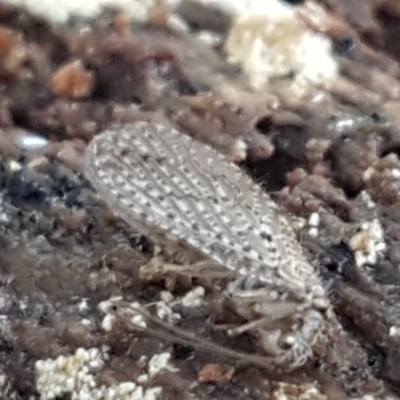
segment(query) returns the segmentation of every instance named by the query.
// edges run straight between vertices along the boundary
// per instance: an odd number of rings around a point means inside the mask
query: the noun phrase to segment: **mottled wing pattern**
[[[280,216],[275,204],[242,170],[212,148],[174,129],[158,124],[146,122],[138,122],[108,130],[94,138],[87,150],[85,169],[86,175],[113,211],[128,223],[148,233],[153,228],[183,240],[202,252],[211,259],[233,270],[246,277],[246,288],[271,284],[283,284],[288,281],[303,287],[308,279],[314,276],[313,269],[304,257],[292,231],[284,219]]]

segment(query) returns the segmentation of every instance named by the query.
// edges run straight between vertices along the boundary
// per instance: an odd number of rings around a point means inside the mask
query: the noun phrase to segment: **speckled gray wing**
[[[290,284],[304,288],[314,275],[312,268],[305,258],[286,219],[280,216],[275,204],[243,171],[208,145],[201,143],[178,131],[159,124],[144,122],[138,122],[107,130],[93,139],[87,150],[85,169],[86,175],[113,211],[128,223],[148,234],[156,230],[185,241],[208,257],[243,276],[243,290],[267,285],[280,286]]]

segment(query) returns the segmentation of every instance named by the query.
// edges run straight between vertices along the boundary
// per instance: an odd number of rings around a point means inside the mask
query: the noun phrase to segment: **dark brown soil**
[[[347,28],[328,32],[334,42],[342,73],[352,85],[327,93],[320,102],[307,102],[293,107],[281,102],[277,110],[259,102],[256,94],[250,94],[239,71],[226,63],[219,49],[209,48],[189,34],[174,32],[163,26],[162,14],[153,14],[153,24],[130,26],[124,16],[110,10],[94,21],[75,21],[68,27],[54,27],[42,19],[0,3],[0,373],[4,399],[40,398],[35,388],[34,364],[39,360],[74,354],[77,349],[109,346],[109,360],[97,379],[108,384],[132,380],[142,372],[139,357],[170,351],[179,372],[162,373],[152,384],[164,387],[163,399],[296,399],[318,380],[319,390],[333,399],[374,394],[379,398],[400,391],[400,336],[396,330],[400,323],[400,192],[399,63],[400,54],[392,40],[398,34],[399,18],[390,2],[360,2],[335,0],[322,2]],[[321,357],[301,371],[288,376],[266,376],[262,369],[236,366],[228,359],[187,346],[173,344],[160,330],[158,339],[144,332],[138,333],[122,322],[108,333],[101,328],[103,317],[98,308],[99,303],[120,295],[127,301],[154,302],[158,298],[163,283],[144,285],[138,278],[138,270],[153,256],[151,238],[145,238],[113,216],[82,175],[82,156],[91,138],[112,124],[139,120],[163,121],[209,143],[241,164],[273,196],[285,211],[303,218],[299,237],[322,276],[344,328],[346,345],[327,336],[318,350]],[[382,227],[387,248],[379,252],[375,262],[356,263],[357,251],[363,252],[363,242],[373,242],[367,227],[364,241],[353,239],[363,223],[375,221]],[[188,6],[178,10],[194,31],[208,29],[225,34],[230,22],[226,15],[195,11]],[[187,311],[184,327],[189,330],[206,329],[207,316]],[[229,87],[249,95],[230,102],[220,87]],[[25,140],[38,135],[49,143],[34,150]],[[253,344],[238,340],[227,345],[246,352]],[[320,223],[315,227],[307,222],[312,214],[319,213]],[[238,151],[237,138],[248,145],[245,153]],[[181,295],[187,289],[177,286],[173,295]],[[277,382],[294,384],[282,389]],[[294,397],[278,397],[285,391]],[[227,344],[215,334],[214,341]]]

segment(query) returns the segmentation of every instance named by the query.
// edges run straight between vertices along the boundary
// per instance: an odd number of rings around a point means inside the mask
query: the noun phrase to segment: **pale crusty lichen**
[[[102,385],[98,385],[96,378],[98,373],[102,370],[109,356],[107,349],[100,349],[96,348],[88,349],[79,348],[74,355],[68,356],[60,355],[57,359],[38,360],[35,365],[35,384],[41,400],[52,400],[66,395],[70,395],[71,399],[78,400],[158,400],[161,396],[163,390],[159,387],[152,387],[146,388],[134,382],[122,382],[108,386]],[[147,366],[153,373],[152,377],[162,369],[166,362],[160,363],[158,360],[155,367],[153,360],[156,356],[165,360],[165,355],[154,355]]]
[[[284,81],[291,94],[300,98],[306,96],[316,87],[331,88],[338,75],[338,65],[332,54],[330,40],[324,36],[311,31],[302,23],[294,7],[289,6],[278,0],[270,0],[267,7],[264,3],[257,0],[247,1],[243,10],[237,10],[225,48],[228,58],[231,62],[239,65],[246,76],[253,90],[258,91],[265,91],[268,84]]]

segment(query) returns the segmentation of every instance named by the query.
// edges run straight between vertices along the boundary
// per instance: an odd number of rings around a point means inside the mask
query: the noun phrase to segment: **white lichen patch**
[[[298,385],[289,384],[285,383],[279,383],[277,388],[272,394],[272,399],[275,400],[328,400],[328,396],[320,392],[317,386],[312,384],[307,383]]]
[[[172,325],[181,320],[181,315],[173,310],[172,308],[172,304],[162,301],[160,301],[155,304],[156,312],[156,314],[159,319]]]
[[[150,18],[150,11],[159,4],[157,0],[90,0],[86,1],[76,0],[63,0],[56,2],[53,0],[43,0],[40,2],[33,0],[6,0],[8,3],[25,8],[34,14],[44,17],[57,24],[64,24],[74,17],[93,18],[97,16],[107,7],[111,7],[121,11],[130,19],[139,22],[148,22]],[[170,13],[167,19],[167,23],[170,28],[179,31],[187,31],[189,26],[176,14]],[[166,0],[166,4],[171,10],[182,0]]]
[[[23,166],[20,162],[14,160],[10,160],[8,164],[8,166],[11,172],[17,172],[22,170]]]
[[[178,297],[176,298],[169,292],[164,291],[160,293],[160,301],[155,303],[156,313],[158,318],[173,325],[182,319],[182,315],[174,310],[174,306],[178,306],[180,305],[185,308],[197,308],[203,306],[205,302],[205,288],[201,286],[198,286],[184,295],[183,297]]]
[[[155,0],[95,0],[91,1],[71,0],[62,0],[55,3],[54,0],[43,0],[39,2],[34,0],[6,0],[12,4],[22,6],[31,12],[49,19],[53,22],[62,24],[67,22],[70,17],[77,16],[90,18],[96,16],[102,11],[104,7],[111,6],[121,9],[134,19],[140,21],[147,21],[149,9],[154,6]]]
[[[376,395],[367,394],[359,398],[354,398],[354,400],[377,400],[377,399]],[[383,397],[382,398],[381,396],[382,400],[396,400],[398,399],[397,395],[396,397],[389,395]]]
[[[360,197],[363,203],[367,208],[371,210],[375,210],[376,208],[376,204],[371,197],[371,195],[365,190],[360,193]]]
[[[162,388],[158,387],[144,388],[134,382],[122,382],[108,386],[103,385],[99,386],[96,381],[97,374],[101,371],[108,357],[107,350],[104,348],[100,350],[96,348],[88,349],[79,348],[73,356],[59,356],[56,360],[50,359],[37,361],[35,365],[35,384],[41,400],[49,400],[58,398],[65,395],[70,395],[72,400],[156,400],[161,398],[162,392]]]
[[[49,143],[48,139],[40,135],[31,133],[19,132],[17,130],[13,136],[13,141],[16,146],[22,150],[30,151],[32,152],[39,151],[45,148]]]
[[[138,311],[142,309],[142,307],[138,302],[128,303],[124,302],[122,297],[118,296],[102,302],[98,305],[98,309],[105,315],[103,319],[101,324],[102,328],[106,331],[111,331],[117,318],[123,318],[125,321],[130,322],[137,327],[145,329],[147,326],[146,322],[142,314]]]
[[[184,307],[190,308],[194,308],[202,306],[204,304],[205,288],[201,286],[199,286],[189,292],[182,298],[181,302]]]
[[[309,217],[308,224],[309,226],[314,227],[318,227],[320,223],[320,217],[319,213],[312,213]]]
[[[386,245],[384,239],[384,232],[378,219],[376,219],[371,222],[366,222],[362,224],[359,231],[351,238],[349,243],[350,247],[354,252],[355,259],[357,267],[362,267],[366,265],[374,265],[382,254],[386,251]]]
[[[169,352],[165,352],[163,353],[153,355],[148,364],[148,373],[150,378],[154,378],[157,375],[162,371],[167,370],[171,372],[176,372],[179,370],[170,365],[171,354]]]
[[[225,50],[228,56],[228,60],[239,65],[246,76],[254,91],[265,91],[267,85],[273,82],[285,80],[289,83],[290,93],[298,98],[302,98],[308,94],[316,87],[331,88],[338,75],[338,64],[333,55],[330,41],[327,37],[309,30],[300,19],[294,7],[289,6],[278,0],[269,0],[267,8],[264,1],[247,1],[241,12],[237,12],[229,36],[225,45]]]
[[[318,226],[319,228],[320,220],[320,214],[315,212],[310,215],[307,222],[308,224],[308,232],[311,237],[317,237],[319,233]]]
[[[146,356],[143,356],[140,361],[143,367],[143,368],[147,368],[146,372],[145,372],[137,377],[137,382],[143,384],[147,384],[150,379],[154,379],[157,375],[164,371],[176,373],[180,370],[174,366],[170,363],[171,355],[168,351],[163,353],[153,355],[149,361]]]
[[[101,352],[95,348],[87,350],[79,348],[73,356],[60,356],[56,359],[39,360],[35,364],[35,380],[36,388],[40,394],[41,400],[50,400],[68,393],[75,394],[76,399],[84,398],[85,394],[89,395],[90,392],[96,387],[95,374],[103,367],[104,363]]]
[[[391,326],[389,330],[389,337],[400,337],[400,327],[396,326]]]
[[[194,35],[200,41],[207,46],[212,47],[216,47],[220,45],[221,45],[222,41],[221,36],[218,34],[213,32],[207,31],[201,31]]]
[[[391,173],[392,178],[396,179],[400,179],[400,170],[398,168],[394,168],[390,170],[390,175]]]
[[[83,314],[85,314],[89,312],[91,308],[89,303],[88,299],[84,298],[82,299],[81,299],[78,305],[78,311]]]

